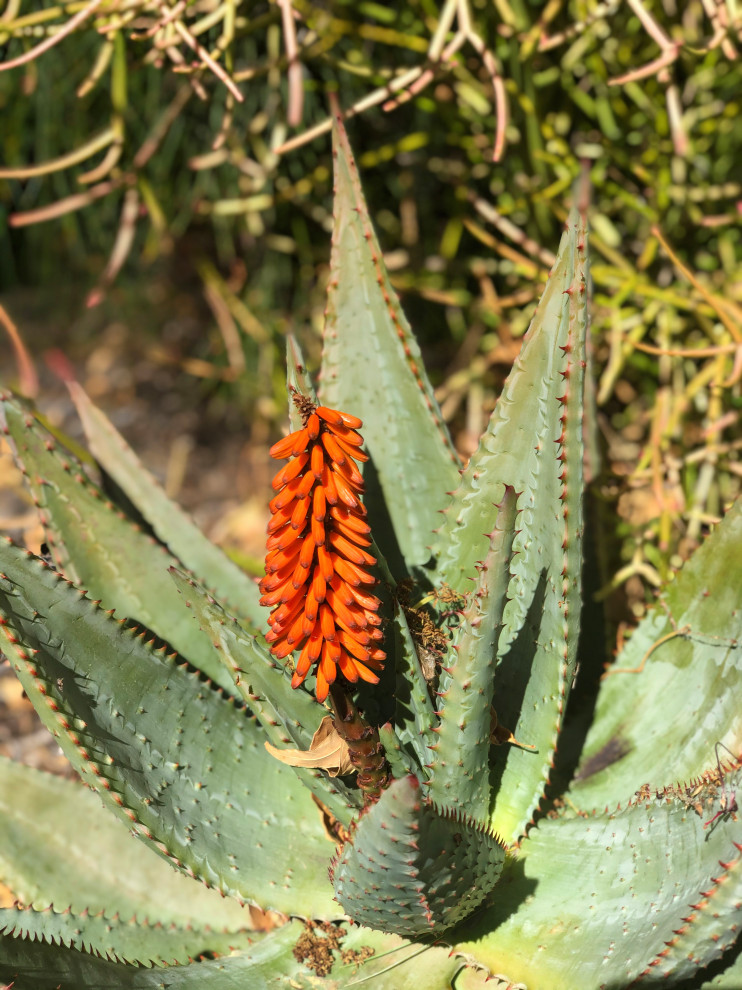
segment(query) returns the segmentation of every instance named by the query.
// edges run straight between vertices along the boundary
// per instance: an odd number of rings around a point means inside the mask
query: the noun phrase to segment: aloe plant
[[[413,336],[387,276],[342,125],[335,128],[335,225],[320,390],[324,408],[347,411],[343,424],[363,422],[365,502],[383,643],[367,680],[338,676],[334,693],[304,662],[271,652],[261,591],[172,505],[103,415],[74,387],[93,455],[140,517],[135,523],[18,398],[2,397],[2,422],[45,525],[52,563],[10,543],[0,546],[0,609],[4,651],[45,724],[89,789],[0,760],[0,877],[19,902],[0,911],[0,977],[18,990],[99,987],[275,987],[473,988],[484,984],[552,990],[640,985],[740,987],[742,972],[737,936],[742,898],[742,832],[737,820],[741,741],[742,505],[737,503],[665,590],[606,673],[576,773],[563,794],[551,780],[566,707],[576,673],[582,592],[584,416],[588,290],[586,216],[571,212],[550,278],[522,349],[477,451],[463,468],[446,431]],[[288,350],[291,429],[318,435],[315,392],[295,342]],[[342,746],[358,759],[359,738],[377,759],[373,786],[360,786]],[[265,933],[251,929],[248,903],[285,914],[287,922]],[[582,652],[595,654],[602,645],[584,641]]]

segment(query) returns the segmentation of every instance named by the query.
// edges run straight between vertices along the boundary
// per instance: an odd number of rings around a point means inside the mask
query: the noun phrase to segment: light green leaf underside
[[[259,626],[264,620],[264,613],[258,603],[259,594],[256,584],[216,546],[210,542],[177,504],[172,501],[104,414],[91,401],[79,385],[73,382],[69,387],[84,427],[91,451],[104,470],[111,476],[150,525],[159,539],[196,577],[219,597],[229,603],[233,611]]]
[[[518,494],[518,532],[499,644],[494,699],[498,720],[521,741],[535,746],[535,752],[511,746],[497,749],[491,783],[495,799],[491,825],[508,842],[521,833],[542,796],[549,772],[575,667],[581,602],[582,478],[582,417],[585,341],[587,326],[587,218],[573,210],[569,217],[552,272],[521,349],[478,448],[468,464],[436,539],[437,581],[463,594],[470,590],[477,560],[483,560],[506,484]]]
[[[504,873],[488,909],[467,924],[466,939],[457,950],[474,953],[484,964],[532,987],[553,990],[590,990],[626,986],[649,967],[660,976],[670,971],[675,979],[688,978],[715,959],[734,941],[740,920],[739,902],[742,897],[742,859],[733,842],[742,840],[742,828],[728,816],[718,820],[716,829],[704,829],[702,817],[676,799],[650,801],[610,815],[541,822],[524,843],[518,861]],[[667,957],[660,957],[679,930],[683,932]],[[704,900],[704,892],[711,892],[707,907],[692,908]],[[721,884],[712,880],[724,874]],[[689,924],[682,919],[695,916]]]
[[[36,710],[81,776],[138,835],[185,870],[238,899],[254,900],[262,907],[312,916],[338,916],[325,871],[333,847],[325,836],[317,807],[292,770],[277,763],[263,748],[265,736],[256,720],[180,660],[144,642],[145,636],[118,623],[37,559],[5,543],[0,544],[0,611],[6,619],[4,648]]]
[[[0,879],[23,904],[69,906],[78,914],[87,908],[93,915],[104,909],[109,916],[148,918],[150,922],[185,927],[239,930],[249,923],[248,913],[237,902],[186,877],[141,842],[130,836],[104,807],[98,797],[80,784],[0,758]]]
[[[237,690],[261,722],[268,741],[279,748],[309,749],[313,735],[327,711],[304,689],[292,690],[287,669],[274,663],[265,645],[248,632],[212,598],[183,574],[174,569],[171,575],[202,630],[206,632],[234,681]],[[302,782],[317,795],[320,799],[346,827],[360,806],[358,794],[345,787],[341,781],[331,779],[322,772],[292,768]]]
[[[6,398],[0,404],[0,428],[7,427],[28,484],[37,502],[52,553],[58,566],[105,607],[145,625],[167,642],[214,681],[231,690],[232,685],[206,637],[197,628],[167,575],[169,566],[182,565],[161,545],[123,515],[87,476],[78,462],[59,448],[56,440],[17,402]]]
[[[721,742],[736,755],[742,752],[742,603],[742,499],[738,499],[721,522],[663,592],[658,603],[638,627],[613,665],[616,670],[637,668],[646,657],[641,673],[613,673],[602,681],[595,717],[584,747],[581,764],[569,795],[578,807],[589,810],[629,799],[646,782],[654,788],[699,776],[705,769],[716,769],[715,743]]]
[[[323,978],[317,976],[293,956],[293,949],[304,929],[300,922],[293,922],[260,938],[252,948],[226,958],[162,970],[134,968],[101,960],[67,949],[0,936],[0,979],[16,978],[14,990],[207,990],[349,990],[357,985],[379,990],[487,990],[500,990],[500,982],[485,983],[485,974],[464,969],[464,960],[452,955],[448,948],[413,943],[401,938],[357,927],[347,928],[340,949],[358,954],[370,948],[374,954],[362,962],[335,960],[330,974]]]
[[[56,907],[43,910],[14,907],[0,910],[0,933],[23,939],[43,941],[50,944],[60,945],[123,963],[150,966],[183,965],[208,953],[227,954],[234,948],[249,945],[254,933],[219,933],[212,931],[180,929],[175,926],[164,927],[155,923],[134,918],[123,919],[102,914],[94,915],[87,912],[80,914]]]
[[[397,579],[401,578],[400,565],[410,570],[430,560],[430,546],[446,493],[458,485],[458,462],[422,363],[420,352],[385,270],[381,250],[372,227],[343,124],[337,120],[334,135],[335,177],[334,227],[321,374],[321,399],[325,404],[363,418],[363,433],[371,460],[365,467],[368,495],[366,500],[377,540]],[[384,520],[381,512],[388,512],[397,546],[383,538]],[[384,510],[378,488],[387,506]]]

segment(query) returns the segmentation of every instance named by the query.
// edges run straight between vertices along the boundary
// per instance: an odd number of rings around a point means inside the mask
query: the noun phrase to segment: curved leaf
[[[552,990],[598,990],[605,987],[626,987],[645,973],[650,985],[654,975],[666,985],[692,976],[734,944],[739,928],[742,893],[742,828],[729,813],[717,819],[716,827],[704,828],[705,813],[699,814],[693,804],[697,790],[690,787],[643,798],[639,804],[613,814],[542,821],[523,843],[520,856],[505,872],[489,907],[468,926],[460,951],[471,952],[487,966],[505,969],[513,979]]]
[[[440,724],[435,729],[437,742],[432,746],[435,754],[428,794],[437,805],[458,808],[476,821],[486,822],[490,808],[489,765],[494,673],[498,639],[510,573],[511,554],[515,525],[515,492],[507,486],[485,560],[478,565],[478,580],[462,617],[448,663],[441,677],[439,691]]]
[[[587,303],[587,224],[585,214],[571,211],[553,269],[521,349],[478,448],[468,464],[438,534],[436,545],[436,581],[464,595],[469,590],[477,562],[486,556],[488,535],[493,529],[506,485],[512,486],[518,496],[518,528],[498,653],[493,700],[499,721],[537,751],[500,746],[493,757],[491,786],[495,799],[491,823],[507,842],[520,835],[545,791],[575,669],[581,605],[583,451],[582,419]]]
[[[97,796],[80,784],[0,758],[0,879],[23,904],[69,906],[76,912],[117,914],[124,918],[139,917],[164,926],[239,930],[249,924],[249,916],[237,902],[186,877],[141,842],[130,836],[103,806]]]
[[[407,936],[439,934],[466,918],[477,908],[496,883],[502,869],[505,853],[497,838],[458,810],[438,808],[423,796],[416,777],[394,780],[375,804],[365,809],[333,864],[332,870],[337,899],[356,923]]]
[[[446,493],[458,484],[458,460],[423,366],[420,352],[384,267],[381,249],[373,230],[342,120],[337,118],[333,135],[335,170],[334,230],[323,348],[320,395],[324,403],[363,418],[363,435],[372,461],[366,465],[367,503],[371,520],[377,519],[376,538],[398,581],[408,571],[429,561],[433,533]],[[386,513],[393,529],[394,541],[385,536]]]
[[[64,453],[52,436],[17,402],[4,395],[0,400],[0,426],[12,441],[16,456],[36,502],[55,561],[67,575],[88,590],[91,596],[121,615],[142,623],[171,645],[209,677],[231,691],[231,682],[219,663],[207,638],[197,629],[172,584],[166,578],[167,568],[180,563],[163,547],[119,511],[90,479],[73,456]]]
[[[183,870],[228,894],[288,913],[333,917],[338,914],[325,873],[331,845],[324,834],[320,813],[293,770],[272,759],[263,748],[264,735],[256,720],[176,656],[145,642],[148,632],[120,624],[33,555],[0,542],[0,610],[5,649],[32,703],[80,775],[136,834]]]
[[[218,547],[211,543],[177,504],[172,501],[104,414],[94,405],[81,387],[75,381],[68,386],[83,424],[91,451],[98,462],[113,479],[151,526],[160,541],[203,583],[241,615],[261,626],[265,615],[258,602],[259,596],[257,585]]]
[[[197,620],[201,629],[208,634],[221,660],[229,670],[237,690],[261,722],[268,741],[281,748],[291,741],[306,750],[327,711],[306,690],[292,690],[285,666],[276,664],[262,642],[248,632],[213,599],[183,574],[173,569],[171,575]],[[296,775],[346,827],[360,806],[360,794],[338,780],[331,780],[322,773],[302,768],[295,768]]]
[[[181,929],[174,925],[166,926],[132,917],[126,921],[117,915],[112,917],[88,912],[76,913],[68,908],[51,907],[41,910],[17,907],[0,909],[0,933],[17,938],[63,946],[120,962],[150,966],[182,965],[207,954],[227,954],[235,948],[250,942],[255,933],[219,933],[212,931]]]
[[[595,716],[569,796],[579,808],[588,809],[627,800],[644,784],[657,788],[678,779],[688,779],[716,766],[715,743],[722,743],[736,755],[742,751],[742,611],[739,592],[742,587],[742,499],[738,499],[711,535],[693,555],[661,595],[655,608],[644,618],[602,682]],[[641,673],[623,672],[641,667]]]

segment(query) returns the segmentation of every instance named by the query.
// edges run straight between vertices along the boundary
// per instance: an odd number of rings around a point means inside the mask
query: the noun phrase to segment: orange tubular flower
[[[281,659],[300,649],[292,681],[294,689],[301,685],[312,668],[316,665],[316,698],[323,703],[339,669],[346,681],[376,683],[386,655],[375,643],[382,638],[377,612],[381,602],[367,590],[377,582],[367,568],[377,562],[368,552],[370,528],[365,520],[366,510],[362,503],[363,480],[354,462],[369,459],[361,449],[362,437],[355,431],[363,424],[357,417],[317,405],[295,394],[294,399],[303,416],[304,427],[281,440],[270,449],[271,457],[291,460],[276,475],[271,486],[277,493],[270,503],[272,517],[268,527],[266,575],[261,582],[261,604],[272,608],[266,637],[273,655]]]

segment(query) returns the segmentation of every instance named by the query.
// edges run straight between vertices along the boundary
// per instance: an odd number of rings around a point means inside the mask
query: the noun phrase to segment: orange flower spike
[[[336,554],[332,553],[330,555],[335,569],[339,576],[346,581],[352,586],[356,586],[360,584],[367,584],[374,585],[376,581],[374,577],[353,563],[344,559]]]
[[[269,552],[266,556],[266,574],[272,574],[291,564],[296,564],[299,558],[300,545],[291,548],[287,551],[283,550],[274,550]]]
[[[327,583],[319,567],[317,567],[314,574],[311,592],[317,602],[320,603],[324,601],[326,597],[327,587]]]
[[[346,654],[341,652],[340,656],[338,660],[338,665],[342,674],[350,682],[355,684],[358,680],[358,674],[354,660]]]
[[[335,620],[332,612],[328,605],[323,603],[320,607],[320,612],[319,614],[322,633],[325,640],[331,641],[335,639],[336,635]]]
[[[309,438],[312,441],[316,440],[319,435],[320,429],[320,421],[315,411],[309,417],[307,421],[306,428]]]
[[[335,436],[336,443],[343,451],[346,455],[360,462],[366,462],[369,458],[367,454],[359,448],[349,445],[340,436]]]
[[[311,536],[316,546],[321,546],[325,544],[326,535],[325,531],[325,527],[323,523],[313,516],[311,520]]]
[[[314,555],[315,545],[311,533],[304,537],[299,560],[299,564],[303,567],[307,568],[311,565]]]
[[[326,465],[321,475],[321,481],[327,503],[334,507],[339,501],[339,496],[334,475]]]
[[[337,426],[345,426],[355,430],[363,425],[362,420],[349,414],[330,409],[320,405],[315,411],[318,416],[330,425]]]
[[[308,626],[310,633],[317,619],[320,605],[324,598],[320,601],[315,593],[314,583],[308,592],[305,604],[304,613],[304,619]],[[304,634],[309,636],[309,633]]]
[[[299,477],[288,483],[269,503],[269,509],[271,513],[275,513],[289,504],[296,498],[303,479]]]
[[[316,680],[315,693],[317,701],[321,703],[325,701],[329,692],[329,684],[324,674],[322,666],[320,665],[317,672]],[[293,679],[292,680],[292,686],[295,686]]]
[[[328,424],[329,428],[334,435],[335,439],[351,446],[360,448],[363,444],[363,440],[360,434],[344,425],[340,426],[332,424]]]
[[[302,642],[306,634],[303,632],[304,618],[304,613],[300,613],[294,621],[286,634],[286,643],[291,645],[293,649],[296,648],[301,640]]]
[[[344,536],[337,532],[331,532],[329,536],[329,541],[332,547],[340,553],[347,559],[358,565],[372,565],[376,563],[376,558],[351,542]]]
[[[369,650],[363,646],[348,633],[344,630],[340,630],[338,637],[341,646],[350,653],[357,659],[366,662],[370,655]]]
[[[321,438],[323,444],[332,461],[343,466],[347,460],[345,453],[337,442],[330,431],[322,433]]]
[[[292,546],[297,536],[296,532],[288,522],[282,528],[270,535],[265,547],[269,550],[285,550]]]
[[[271,534],[285,525],[291,518],[294,507],[292,502],[286,506],[278,510],[269,521],[267,530],[268,534]]]
[[[342,502],[351,508],[356,508],[359,504],[358,500],[349,486],[343,478],[337,473],[328,471],[328,475],[332,478],[338,495]]]
[[[332,506],[330,510],[331,517],[346,526],[364,535],[370,533],[371,528],[364,520],[359,518],[345,506]]]
[[[321,624],[318,619],[308,641],[309,645],[308,653],[312,662],[316,662],[320,655],[324,639],[321,629]]]
[[[356,629],[351,629],[340,619],[338,619],[338,635],[342,632],[344,632],[353,638],[361,645],[371,647],[372,638],[368,632],[364,629],[360,630]]]
[[[365,628],[367,624],[366,618],[362,611],[356,606],[346,606],[339,597],[332,589],[328,589],[326,597],[327,602],[338,620],[343,622],[353,631]]]
[[[312,472],[310,470],[301,480],[296,497],[300,499],[307,498],[311,492],[316,479]]]
[[[273,489],[277,491],[300,474],[309,459],[308,453],[304,452],[287,464],[275,477],[272,482]]]
[[[261,603],[272,608],[266,637],[275,658],[284,659],[299,650],[291,686],[300,687],[314,666],[317,701],[324,702],[339,671],[348,683],[379,681],[373,670],[382,670],[386,653],[375,645],[383,637],[380,629],[379,600],[366,589],[377,582],[364,568],[376,562],[363,548],[372,545],[362,503],[363,479],[355,464],[369,460],[362,448],[363,439],[355,429],[363,424],[359,418],[322,406],[314,407],[310,400],[295,393],[294,398],[305,425],[271,447],[270,454],[275,458],[291,458],[272,481],[276,495],[270,502],[272,517],[268,527],[266,575],[260,582]]]
[[[338,463],[333,463],[333,470],[336,476],[341,476],[346,483],[353,489],[359,491],[363,491],[363,478],[358,470],[352,460],[346,459],[342,465]]]
[[[299,589],[304,584],[305,584],[309,577],[311,572],[309,567],[305,567],[299,562],[294,568],[291,578],[291,584],[295,589]]]
[[[322,478],[324,466],[324,455],[321,446],[318,444],[314,444],[311,454],[311,470],[316,480],[320,480]]]
[[[305,451],[309,443],[310,437],[306,428],[294,433],[294,442],[291,449],[292,456],[296,456]]]
[[[340,426],[344,425],[343,414],[337,410],[333,410],[324,406],[318,406],[315,411],[316,415],[325,422],[332,425]]]
[[[310,655],[310,645],[313,641],[308,637],[303,648],[295,669],[294,678],[299,678],[299,683],[303,682],[314,661]]]
[[[342,602],[347,606],[354,604],[355,599],[351,591],[351,587],[336,574],[331,581],[330,584],[331,589],[337,594]]]
[[[336,520],[332,528],[333,532],[340,534],[357,546],[366,547],[371,546],[371,541],[353,529]]]
[[[293,453],[293,449],[296,443],[297,437],[306,431],[300,430],[285,437],[272,446],[269,450],[269,455],[275,459],[281,459],[288,458]],[[305,449],[302,446],[301,450]]]
[[[295,597],[282,603],[273,614],[273,627],[272,632],[277,636],[281,635],[281,631],[289,624],[293,622],[300,609],[303,609],[303,592],[300,590],[295,592]]]
[[[379,599],[372,595],[361,591],[358,587],[348,586],[351,595],[359,605],[367,611],[376,612],[380,605]]]
[[[321,485],[317,485],[314,490],[313,497],[312,516],[320,522],[324,522],[326,515],[326,498],[324,489]]]
[[[328,551],[325,546],[320,546],[317,548],[318,566],[322,575],[326,582],[330,582],[334,575],[334,567]]]
[[[360,678],[368,683],[375,684],[379,684],[379,677],[370,670],[362,663],[358,661],[355,661],[355,666]]]
[[[259,589],[263,595],[275,590],[286,583],[291,577],[293,573],[293,566],[289,565],[273,573],[267,574],[259,583]]]
[[[303,529],[310,506],[310,501],[307,497],[297,502],[290,517],[290,523],[292,528],[298,533]]]

